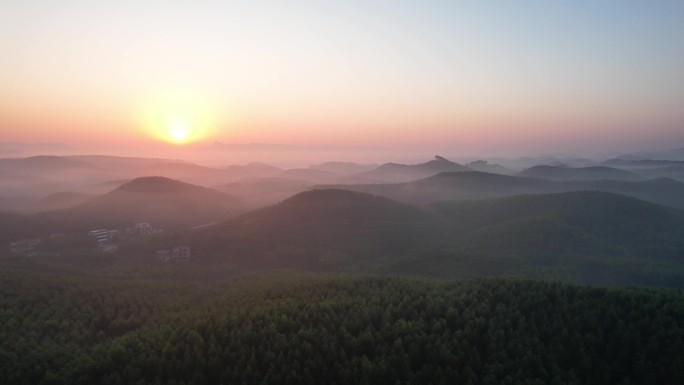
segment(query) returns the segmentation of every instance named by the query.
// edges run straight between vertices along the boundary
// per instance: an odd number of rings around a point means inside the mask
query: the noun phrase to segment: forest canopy
[[[647,383],[672,384],[684,382],[684,297],[679,291],[663,289],[607,289],[508,279],[468,280],[453,282],[384,277],[317,276],[290,272],[265,273],[202,284],[177,281],[124,280],[11,269],[0,271],[0,382],[7,384],[230,384],[236,383],[331,384],[431,384],[448,383],[477,384],[566,384]]]

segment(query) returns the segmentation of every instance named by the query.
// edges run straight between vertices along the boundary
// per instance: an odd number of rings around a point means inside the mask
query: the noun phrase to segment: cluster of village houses
[[[120,240],[123,238],[121,232],[115,229],[113,230],[104,228],[90,231],[88,235],[96,239],[97,247],[102,251],[109,253],[116,253],[118,250]],[[134,237],[139,236],[144,236],[156,234],[163,232],[162,228],[157,228],[146,222],[141,222],[125,229],[125,235]]]
[[[93,230],[88,232],[89,236],[95,239],[98,250],[107,253],[117,253],[119,246],[119,242],[125,237],[136,237],[162,233],[162,228],[157,228],[146,222],[142,222],[125,229],[125,236],[123,236],[119,230],[105,228]],[[10,243],[9,248],[11,254],[27,256],[41,256],[46,255],[59,256],[59,253],[42,251],[37,250],[37,246],[44,240],[40,238],[32,238],[18,240]],[[158,250],[154,256],[163,262],[178,261],[186,261],[190,259],[190,248],[186,246],[175,246],[169,250]],[[52,238],[63,237],[65,234],[54,234],[49,237]]]

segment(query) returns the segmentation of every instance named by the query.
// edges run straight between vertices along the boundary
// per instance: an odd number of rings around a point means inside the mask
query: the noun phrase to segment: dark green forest
[[[672,289],[597,288],[511,279],[485,279],[442,281],[387,277],[359,277],[309,274],[286,271],[254,274],[227,279],[130,279],[5,264],[0,271],[0,384],[470,384],[679,384],[684,382],[684,295]]]

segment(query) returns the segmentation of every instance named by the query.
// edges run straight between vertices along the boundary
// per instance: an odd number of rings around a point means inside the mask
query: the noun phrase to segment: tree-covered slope
[[[40,213],[41,216],[66,223],[73,227],[89,228],[106,227],[125,227],[137,222],[150,222],[162,227],[177,227],[198,225],[231,217],[243,210],[241,202],[235,197],[215,190],[162,177],[141,177],[122,185],[108,193],[96,197],[80,205],[63,210]]]
[[[223,219],[239,210],[240,204],[237,199],[227,194],[211,189],[161,177],[142,177],[127,183],[110,192],[72,209],[66,210],[65,214],[88,217],[101,217],[110,220],[116,220],[134,222],[144,221],[177,224],[198,224],[207,221]]]
[[[598,192],[585,191],[554,194],[523,195],[482,201],[437,203],[433,205],[439,212],[447,216],[465,230],[478,230],[511,225],[516,228],[517,233],[533,233],[539,230],[532,227],[534,222],[545,223],[550,228],[556,224],[565,226],[618,249],[647,256],[650,251],[654,257],[673,256],[684,251],[684,212],[621,195]],[[572,230],[557,229],[559,233],[567,232],[569,240]],[[591,253],[597,254],[603,251],[600,249]]]
[[[244,205],[238,198],[215,190],[162,177],[141,177],[125,183],[107,193],[93,197],[81,203],[67,208],[44,211],[34,214],[17,215],[6,213],[0,213],[0,242],[5,243],[22,238],[48,237],[55,233],[65,233],[69,235],[82,235],[93,229],[104,228],[124,229],[138,222],[148,222],[165,229],[184,228],[227,219],[245,211]]]
[[[430,383],[489,384],[678,384],[684,380],[684,297],[677,291],[586,288],[538,282],[503,280],[483,280],[448,283],[390,278],[328,278],[287,274],[265,274],[206,285],[192,285],[187,283],[96,280],[3,270],[1,283],[4,296],[0,297],[0,382],[11,384],[231,384],[235,383],[312,384],[426,384]]]
[[[516,275],[568,280],[573,282],[605,284],[642,284],[684,287],[684,212],[612,193],[586,192],[528,195],[477,201],[436,203],[427,208],[420,208],[373,195],[339,190],[316,190],[297,195],[279,204],[249,213],[218,225],[183,235],[157,239],[147,245],[146,255],[153,255],[154,250],[185,243],[193,248],[193,260],[199,263],[227,263],[244,269],[293,267],[315,270],[425,275],[438,277]]]
[[[388,253],[400,251],[410,245],[428,243],[430,234],[424,231],[430,228],[434,215],[417,207],[396,202],[383,197],[341,190],[315,190],[298,194],[278,204],[254,211],[203,230],[189,234],[173,241],[189,245],[196,251],[198,260],[211,261],[230,261],[241,265],[265,267],[298,267],[315,269],[332,267],[341,268],[349,264],[364,263]]]

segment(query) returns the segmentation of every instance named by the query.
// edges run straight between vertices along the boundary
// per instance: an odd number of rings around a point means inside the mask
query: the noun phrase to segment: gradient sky
[[[81,145],[99,144],[140,145],[161,140],[171,141],[174,127],[188,130],[186,141],[207,141],[416,148],[447,147],[464,152],[534,152],[684,147],[684,1],[676,1],[276,1],[89,1],[9,0],[0,4],[0,141],[55,141]]]

